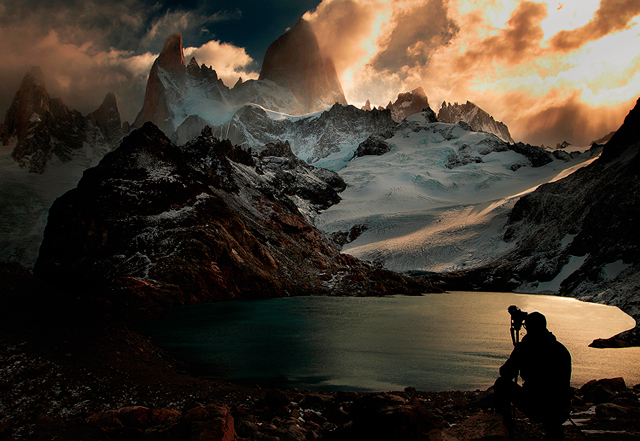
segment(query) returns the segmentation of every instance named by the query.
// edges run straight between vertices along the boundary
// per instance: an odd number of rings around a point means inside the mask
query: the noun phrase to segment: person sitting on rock
[[[571,356],[569,352],[547,328],[545,316],[537,311],[527,315],[524,321],[524,325],[527,332],[520,342],[517,342],[509,358],[500,368],[500,375],[494,385],[496,411],[502,415],[511,439],[513,438],[515,422],[511,410],[511,403],[520,410],[531,420],[542,423],[548,440],[562,440],[564,436],[563,424],[569,417],[571,405]],[[519,373],[524,382],[520,387],[516,381]]]

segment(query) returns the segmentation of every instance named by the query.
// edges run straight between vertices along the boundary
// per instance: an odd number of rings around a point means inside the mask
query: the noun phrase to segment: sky
[[[472,0],[308,0],[304,1],[244,0],[237,1],[97,0],[0,0],[0,116],[7,111],[25,73],[35,64],[42,68],[50,95],[85,114],[97,109],[107,92],[115,92],[123,120],[132,121],[142,105],[148,72],[166,37],[178,31],[182,34],[187,60],[192,56],[214,69],[230,88],[239,78],[257,79],[265,51],[271,43],[303,17],[312,23],[322,50],[333,59],[348,102],[360,107],[369,99],[373,105],[385,106],[400,93],[422,86],[435,112],[443,102],[473,102],[507,125],[514,139],[533,144],[555,145],[565,140],[575,145],[586,145],[618,128],[640,95],[640,0],[574,0],[554,1]]]

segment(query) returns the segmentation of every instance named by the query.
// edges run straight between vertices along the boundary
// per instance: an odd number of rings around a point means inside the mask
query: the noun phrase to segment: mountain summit
[[[10,107],[5,116],[4,124],[0,124],[0,141],[5,145],[13,144],[12,158],[22,166],[31,172],[41,174],[49,163],[65,163],[75,159],[89,166],[94,159],[98,159],[118,145],[122,137],[120,122],[115,95],[108,93],[102,106],[88,117],[84,117],[76,110],[69,108],[58,98],[51,98],[47,90],[43,71],[38,67],[33,67],[25,75]]]
[[[439,121],[447,123],[454,124],[463,121],[469,124],[474,131],[482,131],[494,134],[503,140],[510,143],[516,143],[511,136],[508,128],[504,123],[497,121],[488,113],[470,101],[465,102],[467,103],[461,105],[457,103],[454,104],[443,102],[437,117]]]
[[[165,40],[162,51],[157,59],[158,65],[168,72],[177,72],[182,73],[186,70],[185,65],[185,60],[183,48],[183,41],[180,33],[176,32]]]
[[[299,100],[307,112],[313,112],[331,107],[334,103],[347,104],[346,99],[337,75],[333,61],[322,56],[316,36],[310,24],[305,19],[300,19],[296,25],[276,40],[266,51],[259,79],[272,81],[278,85],[293,92],[294,96]]]
[[[174,115],[170,107],[171,99],[162,78],[164,72],[176,75],[175,81],[179,83],[184,83],[184,74],[186,70],[183,49],[182,39],[181,34],[177,32],[167,38],[160,54],[152,66],[147,83],[143,105],[134,122],[134,127],[141,127],[145,122],[149,121],[153,122],[164,132],[169,136],[173,135],[175,131],[175,127],[172,121]]]

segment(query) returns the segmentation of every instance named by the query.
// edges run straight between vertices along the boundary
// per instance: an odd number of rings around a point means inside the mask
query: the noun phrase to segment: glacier
[[[341,202],[324,211],[317,219],[317,227],[328,233],[338,233],[359,225],[364,232],[352,242],[345,244],[342,251],[364,260],[377,261],[387,268],[397,271],[447,272],[481,265],[516,246],[503,240],[504,226],[511,209],[519,197],[534,190],[541,184],[556,180],[592,162],[596,158],[587,153],[575,155],[569,160],[553,159],[546,165],[534,167],[527,156],[510,149],[509,145],[492,134],[471,131],[466,124],[431,123],[423,112],[407,118],[386,141],[393,150],[380,156],[365,156],[350,160],[338,172],[348,185],[341,195]],[[317,164],[332,166],[339,162],[337,154]],[[343,152],[342,159],[353,152]]]

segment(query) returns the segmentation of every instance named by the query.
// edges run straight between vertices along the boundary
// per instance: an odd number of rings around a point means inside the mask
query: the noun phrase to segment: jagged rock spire
[[[179,72],[183,73],[185,70],[185,61],[182,37],[180,33],[176,32],[165,40],[162,51],[157,59],[158,65],[168,72]]]
[[[316,36],[309,22],[301,18],[296,25],[280,37],[267,49],[260,74],[260,80],[270,80],[282,87],[290,90],[307,111],[319,110],[335,103],[346,104],[346,99],[335,70],[333,61],[322,56]]]

